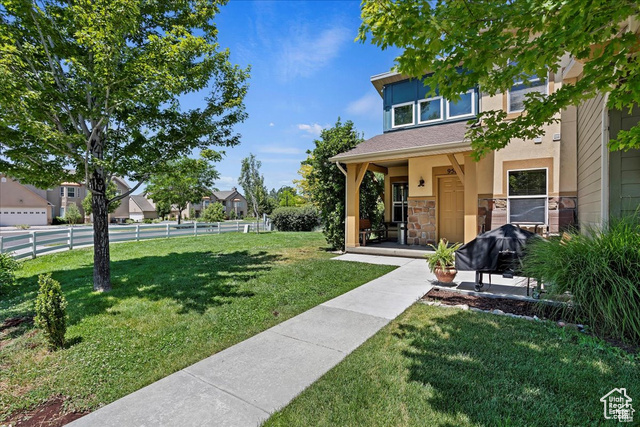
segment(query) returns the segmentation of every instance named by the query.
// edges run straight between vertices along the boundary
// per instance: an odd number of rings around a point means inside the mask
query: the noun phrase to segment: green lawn
[[[60,282],[68,302],[68,348],[54,353],[47,352],[43,337],[28,323],[0,330],[0,422],[16,411],[32,407],[55,396],[65,396],[69,409],[95,409],[334,297],[392,270],[392,267],[332,261],[322,235],[318,233],[271,233],[257,234],[228,234],[115,244],[111,246],[113,291],[105,294],[92,292],[92,249],[85,249],[54,254],[26,262],[19,274],[19,284],[0,297],[0,325],[8,318],[32,316],[38,274],[49,272]]]
[[[604,424],[603,404],[598,400],[613,388],[625,387],[635,406],[640,399],[640,363],[638,359],[587,336],[546,323],[538,323],[488,314],[416,304],[382,330],[294,400],[290,405],[274,415],[266,422],[267,426],[536,426],[584,426]]]

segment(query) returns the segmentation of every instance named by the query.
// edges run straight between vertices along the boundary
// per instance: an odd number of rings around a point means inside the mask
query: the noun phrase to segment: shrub
[[[215,222],[220,222],[225,219],[225,215],[223,207],[221,203],[210,203],[207,207],[203,212],[201,216],[204,222],[210,223]]]
[[[11,253],[0,253],[0,292],[5,286],[9,286],[15,284],[15,272],[19,269],[21,265],[17,261],[12,258]]]
[[[60,283],[52,278],[50,274],[39,275],[39,290],[36,299],[35,309],[36,315],[34,319],[37,326],[42,329],[51,349],[55,350],[63,347],[65,342],[64,338],[66,331],[66,309],[67,303],[62,293]]]
[[[79,223],[82,218],[82,216],[79,210],[77,205],[74,203],[69,203],[66,207],[65,215],[65,219],[68,223],[73,225]]]
[[[30,225],[26,224],[20,224],[15,226],[16,229],[20,229],[25,230],[30,229]]]
[[[136,222],[136,221],[130,218],[126,218],[124,222],[127,224],[132,224]]]
[[[307,207],[284,207],[275,209],[271,216],[272,224],[280,231],[312,231],[319,223],[319,215],[317,209],[308,205]]]
[[[67,223],[66,219],[58,216],[59,217],[55,217],[52,221],[52,225],[66,225]]]
[[[148,218],[144,218],[142,222],[145,224],[152,224],[153,222],[153,220]]]
[[[601,230],[589,229],[585,234],[565,233],[563,237],[529,244],[524,261],[524,271],[528,276],[541,279],[546,285],[551,298],[569,292],[577,319],[588,324],[596,333],[636,344],[640,343],[640,219],[637,215],[612,222]]]

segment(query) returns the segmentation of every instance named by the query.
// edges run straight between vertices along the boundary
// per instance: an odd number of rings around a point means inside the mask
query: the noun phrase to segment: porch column
[[[469,153],[464,155],[464,238],[464,242],[466,243],[474,239],[478,233],[478,201],[477,178],[477,163],[474,161]]]
[[[360,164],[347,164],[346,209],[346,229],[345,244],[346,248],[359,246],[359,211],[360,185],[368,167],[368,163]]]

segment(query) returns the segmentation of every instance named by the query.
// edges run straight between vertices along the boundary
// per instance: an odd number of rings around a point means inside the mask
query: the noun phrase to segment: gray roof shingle
[[[388,132],[373,137],[363,142],[351,150],[334,156],[331,160],[336,161],[345,160],[351,157],[372,154],[378,154],[386,152],[394,152],[400,150],[406,150],[419,148],[423,147],[430,148],[437,146],[445,146],[451,143],[458,143],[463,141],[467,127],[467,121],[461,121],[459,122],[449,123],[432,126],[406,129]]]
[[[153,211],[157,210],[156,209],[153,205],[149,199],[148,199],[143,195],[131,195],[130,197],[143,212]]]

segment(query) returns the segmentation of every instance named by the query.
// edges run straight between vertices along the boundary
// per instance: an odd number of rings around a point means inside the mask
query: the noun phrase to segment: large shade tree
[[[315,147],[312,151],[307,151],[308,157],[302,164],[309,167],[300,169],[306,174],[302,177],[308,181],[306,186],[314,204],[319,209],[324,233],[328,243],[335,249],[343,249],[345,242],[345,216],[346,208],[345,204],[346,184],[345,177],[336,164],[328,160],[336,155],[355,148],[363,139],[351,121],[341,122],[339,117],[334,127],[322,130],[320,138],[314,141]],[[360,217],[371,219],[374,223],[379,221],[377,209],[377,204],[384,189],[384,180],[377,177],[373,171],[367,171],[360,187]]]
[[[396,59],[398,72],[419,78],[432,72],[424,81],[433,89],[427,96],[433,95],[436,87],[445,98],[454,100],[473,86],[480,85],[482,91],[491,95],[506,91],[518,80],[527,84],[532,77],[561,72],[559,61],[566,55],[583,64],[583,77],[577,81],[563,86],[548,96],[533,91],[525,101],[526,113],[506,122],[506,112],[501,110],[485,111],[479,114],[482,126],[470,127],[468,134],[477,157],[506,146],[512,138],[534,138],[542,133],[542,127],[558,120],[558,113],[569,106],[577,105],[600,94],[608,94],[607,105],[613,109],[629,109],[640,100],[640,63],[637,59],[639,44],[637,24],[629,18],[640,15],[640,3],[636,0],[567,0],[563,1],[525,0],[472,1],[466,0],[428,1],[418,0],[365,0],[362,4],[362,23],[359,34],[360,41],[369,39],[383,49],[394,46],[404,50]],[[617,139],[610,142],[611,149],[626,149],[640,147],[640,125],[619,133]]]
[[[110,290],[109,245],[107,215],[109,205],[125,197],[167,162],[186,155],[195,148],[213,145],[232,146],[239,142],[239,136],[233,132],[233,125],[245,119],[243,100],[247,87],[248,71],[230,63],[228,50],[221,49],[217,42],[217,31],[213,20],[224,0],[145,1],[139,0],[99,0],[70,2],[58,0],[0,0],[0,170],[24,182],[46,187],[64,181],[85,181],[92,194],[92,208],[94,219],[94,290]],[[129,192],[113,197],[106,195],[112,175],[127,176],[138,183]],[[179,97],[187,93],[200,93],[203,100],[200,108],[181,105]]]

